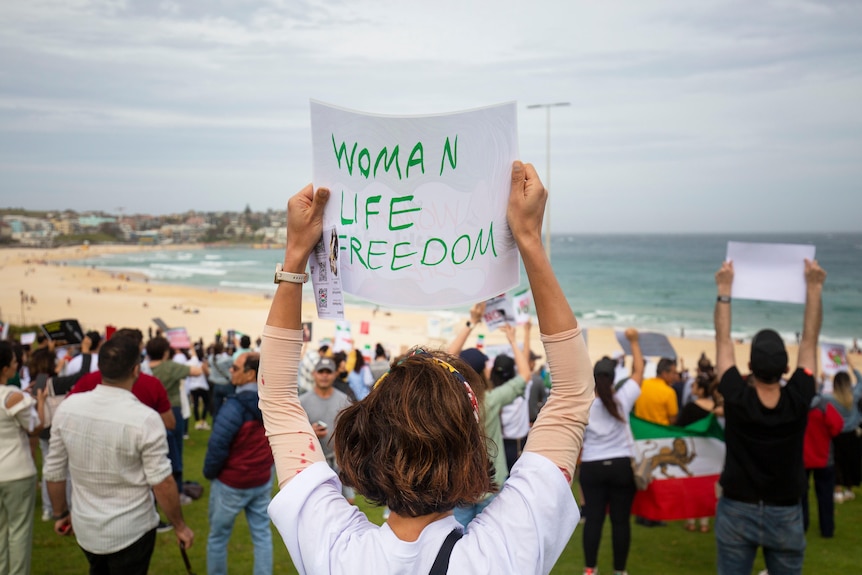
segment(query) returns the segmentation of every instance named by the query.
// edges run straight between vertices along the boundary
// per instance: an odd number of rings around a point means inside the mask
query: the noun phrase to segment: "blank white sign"
[[[804,259],[814,260],[815,245],[730,242],[727,247],[727,260],[733,261],[734,273],[732,292],[733,298],[796,303],[805,303],[806,287],[804,275]]]

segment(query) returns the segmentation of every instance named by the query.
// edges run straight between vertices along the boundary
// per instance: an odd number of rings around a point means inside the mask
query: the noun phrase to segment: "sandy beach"
[[[217,331],[237,330],[256,338],[261,333],[271,301],[264,296],[150,283],[141,278],[118,276],[92,269],[66,265],[70,261],[105,253],[190,248],[186,246],[167,247],[117,246],[78,246],[50,250],[10,248],[0,250],[0,268],[4,277],[0,289],[0,320],[16,324],[34,324],[68,318],[78,319],[85,330],[104,331],[106,325],[140,328],[146,335],[148,328],[157,329],[152,318],[161,318],[169,327],[185,327],[193,340],[203,338],[205,344],[211,343]],[[448,341],[428,337],[428,312],[381,309],[375,313],[372,307],[348,306],[344,317],[351,322],[355,345],[362,346],[381,342],[396,353],[418,343],[442,348]],[[686,367],[694,368],[702,351],[714,360],[715,346],[712,340],[671,337],[671,342]],[[593,361],[620,350],[612,329],[581,324],[589,330],[589,352]],[[303,307],[303,319],[314,323],[314,340],[335,335],[335,321],[317,319],[313,301],[306,301]],[[484,334],[487,345],[504,344],[505,339],[500,331],[489,333],[483,324],[474,330],[466,345],[474,345],[478,334]],[[749,349],[747,344],[737,344],[737,361],[743,366],[747,361]],[[531,347],[541,353],[538,329],[534,329]],[[796,345],[788,346],[791,365],[795,365]],[[359,334],[361,322],[368,322],[369,334]],[[22,291],[36,301],[21,304]],[[465,318],[454,316],[450,321],[458,327]]]

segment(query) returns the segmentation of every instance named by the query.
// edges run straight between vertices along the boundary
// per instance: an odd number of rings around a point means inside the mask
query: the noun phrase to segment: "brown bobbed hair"
[[[410,356],[392,366],[390,371],[364,400],[354,403],[340,412],[333,436],[334,449],[341,480],[373,503],[386,506],[399,515],[414,517],[451,510],[457,506],[474,504],[486,493],[496,491],[483,428],[476,420],[463,383],[432,357],[437,357],[455,367],[472,384],[477,375],[459,359],[442,352],[428,352]]]

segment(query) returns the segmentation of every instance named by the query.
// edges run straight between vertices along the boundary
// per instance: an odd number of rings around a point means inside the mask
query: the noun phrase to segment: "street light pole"
[[[570,106],[570,102],[556,102],[558,103],[538,104],[528,105],[527,109],[545,108],[546,112],[546,141],[547,171],[545,183],[546,188],[550,193],[551,187],[551,144],[550,129],[551,125],[550,120],[552,107],[563,107]],[[548,258],[550,261],[551,249],[551,223],[550,194],[547,203],[545,214],[546,214],[545,227],[545,247]]]

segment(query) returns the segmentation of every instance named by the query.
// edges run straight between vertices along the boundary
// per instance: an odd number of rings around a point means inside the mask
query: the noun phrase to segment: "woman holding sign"
[[[279,283],[263,334],[259,393],[265,424],[276,461],[280,490],[270,507],[270,515],[285,541],[299,573],[356,573],[410,573],[463,573],[548,573],[565,547],[580,517],[570,486],[594,394],[593,376],[583,337],[541,244],[541,228],[547,194],[532,165],[514,162],[507,217],[532,287],[542,337],[554,382],[554,390],[532,429],[523,454],[497,497],[464,534],[451,513],[455,506],[473,503],[494,488],[477,401],[467,377],[452,365],[460,363],[416,348],[377,382],[370,395],[341,412],[334,435],[334,449],[341,469],[337,477],[325,462],[318,441],[296,396],[296,377],[302,343],[301,318],[302,285],[291,281]],[[326,188],[314,192],[309,184],[289,201],[284,270],[301,274],[321,232],[324,207],[330,195]],[[386,524],[379,528],[341,497],[341,480],[378,505],[388,505],[392,512]]]

